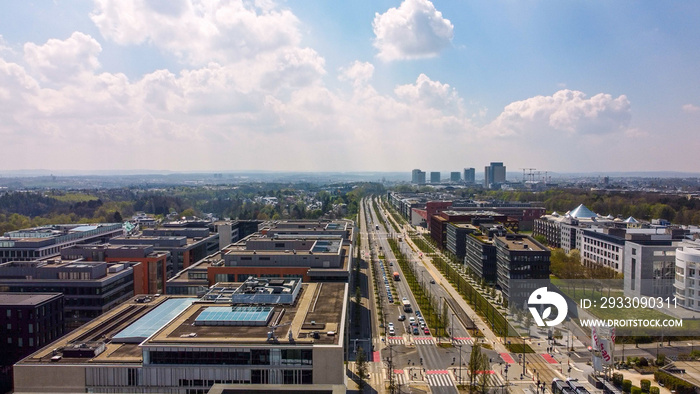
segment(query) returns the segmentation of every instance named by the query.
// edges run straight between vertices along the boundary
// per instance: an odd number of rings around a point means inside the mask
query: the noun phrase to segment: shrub
[[[649,365],[649,364],[648,360],[644,357],[640,357],[638,360],[636,365],[640,367],[645,367]]]
[[[650,380],[646,379],[642,379],[640,382],[640,387],[642,392],[647,393],[649,392],[651,384]]]
[[[651,386],[653,387],[650,387],[650,394],[660,394],[660,390],[659,387],[655,386]]]
[[[613,384],[618,387],[621,387],[623,382],[623,374],[621,373],[613,373],[612,380]]]
[[[666,358],[665,354],[661,353],[663,354],[659,354],[656,359],[656,365],[659,366],[663,366],[665,363]]]
[[[628,393],[630,393],[631,392],[632,384],[631,380],[629,380],[625,379],[624,381],[623,379],[622,386],[623,392]]]
[[[631,390],[631,394],[641,394],[642,392],[641,388],[636,386],[632,386]]]

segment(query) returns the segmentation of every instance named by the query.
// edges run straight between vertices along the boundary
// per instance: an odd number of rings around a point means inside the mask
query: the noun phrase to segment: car
[[[430,282],[431,284],[435,284],[436,283],[434,279],[431,279]]]
[[[425,328],[424,326],[423,331],[425,335],[430,335],[430,332],[428,328],[426,326]]]
[[[415,323],[416,319],[415,318],[411,316],[410,318],[409,316],[409,322],[411,323]]]
[[[394,334],[395,336],[395,330],[392,326],[390,329],[389,327],[388,334],[393,336]]]
[[[418,310],[416,310],[415,313],[416,316],[421,317],[422,317],[422,315],[420,311]]]
[[[419,331],[417,327],[414,327],[412,332],[413,332],[414,335],[419,335]]]
[[[400,321],[404,321],[406,318],[406,316],[402,314],[400,316],[399,314],[398,320]]]
[[[393,266],[393,262],[390,262],[389,265],[392,266]]]
[[[393,322],[389,322],[388,325],[388,327],[391,328],[389,329],[394,328],[394,324]]]
[[[425,329],[426,327],[426,326],[425,322],[421,321],[419,324],[420,324],[420,327]]]
[[[407,301],[408,300],[405,296],[404,298],[403,296],[402,301]]]

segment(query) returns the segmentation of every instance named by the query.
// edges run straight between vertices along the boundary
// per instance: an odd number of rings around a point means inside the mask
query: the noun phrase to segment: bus
[[[404,312],[411,312],[412,310],[411,305],[409,300],[404,298],[402,301],[403,308]]]
[[[552,393],[555,394],[575,394],[575,392],[567,383],[560,379],[555,378],[552,382]]]
[[[394,271],[396,272],[393,272],[393,278],[395,281],[399,281],[400,280],[400,276],[398,272]]]

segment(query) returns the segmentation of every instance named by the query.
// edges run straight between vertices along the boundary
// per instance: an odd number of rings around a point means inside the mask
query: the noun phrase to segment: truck
[[[400,276],[398,272],[393,272],[393,278],[395,281],[399,281],[400,280]]]
[[[408,299],[403,299],[402,302],[404,312],[411,312],[412,310],[410,302]]]

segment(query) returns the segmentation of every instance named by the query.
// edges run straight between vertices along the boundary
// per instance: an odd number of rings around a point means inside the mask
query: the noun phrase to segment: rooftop
[[[61,293],[0,293],[0,306],[37,305],[50,300],[59,296],[61,296]]]
[[[187,297],[167,296],[153,297],[145,296],[135,297],[38,351],[19,363],[25,364],[40,363],[51,363],[51,357],[62,355],[61,359],[53,362],[69,364],[93,362],[108,363],[142,363],[142,346],[174,345],[245,346],[270,346],[282,344],[308,344],[341,345],[347,283],[307,283],[302,285],[301,291],[294,305],[266,305],[270,314],[263,325],[195,325],[196,320],[202,320],[203,313],[222,312],[211,308],[225,308],[233,313],[234,307]],[[70,352],[67,356],[63,350],[83,347],[96,350],[77,356]],[[270,331],[274,331],[274,337],[269,339]]]

